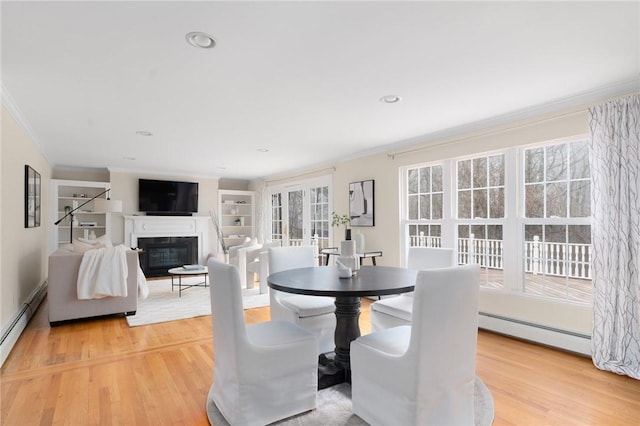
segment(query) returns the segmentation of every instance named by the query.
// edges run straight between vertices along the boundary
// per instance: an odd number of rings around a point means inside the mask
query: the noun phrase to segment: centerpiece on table
[[[349,228],[350,222],[350,218],[348,214],[339,215],[335,212],[332,212],[332,226],[335,227],[340,226],[344,226],[345,232],[345,240],[351,240],[351,229]]]
[[[332,226],[344,226],[345,230],[345,240],[341,241],[340,248],[340,255],[338,258],[338,263],[342,268],[347,269],[353,273],[359,269],[359,260],[355,252],[355,241],[351,240],[350,218],[347,214],[339,215],[332,211]]]

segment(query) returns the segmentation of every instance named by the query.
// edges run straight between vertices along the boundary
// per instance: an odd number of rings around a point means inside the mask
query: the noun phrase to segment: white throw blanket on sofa
[[[77,289],[78,299],[82,300],[103,298],[109,296],[128,297],[127,282],[128,270],[126,258],[126,251],[131,250],[123,244],[113,247],[105,247],[89,250],[84,253],[78,274]],[[143,273],[138,266],[137,277],[139,296],[145,298],[148,294],[148,287]]]

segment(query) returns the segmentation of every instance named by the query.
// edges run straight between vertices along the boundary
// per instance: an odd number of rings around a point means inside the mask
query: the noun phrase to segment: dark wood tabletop
[[[298,294],[319,296],[348,297],[376,296],[398,294],[413,291],[418,271],[404,268],[380,266],[361,266],[355,275],[350,278],[340,278],[336,266],[320,266],[294,269],[283,271],[269,275],[267,284],[272,288],[281,291]]]

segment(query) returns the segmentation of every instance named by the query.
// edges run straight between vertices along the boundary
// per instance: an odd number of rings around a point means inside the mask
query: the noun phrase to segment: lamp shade
[[[122,200],[114,200],[101,198],[97,198],[94,202],[94,210],[97,212],[122,212]]]

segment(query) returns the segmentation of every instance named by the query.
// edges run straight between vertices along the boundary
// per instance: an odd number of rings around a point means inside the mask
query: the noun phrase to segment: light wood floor
[[[1,371],[1,425],[45,425],[56,424],[79,425],[208,425],[204,403],[212,380],[213,348],[210,316],[153,325],[130,328],[123,317],[84,321],[50,328],[47,322],[46,301],[26,329]],[[495,403],[495,425],[640,425],[640,381],[597,370],[587,358],[481,331],[478,340],[477,374],[491,390]],[[268,320],[268,307],[245,311],[248,323]],[[369,301],[364,300],[361,318],[362,333],[369,332]]]

